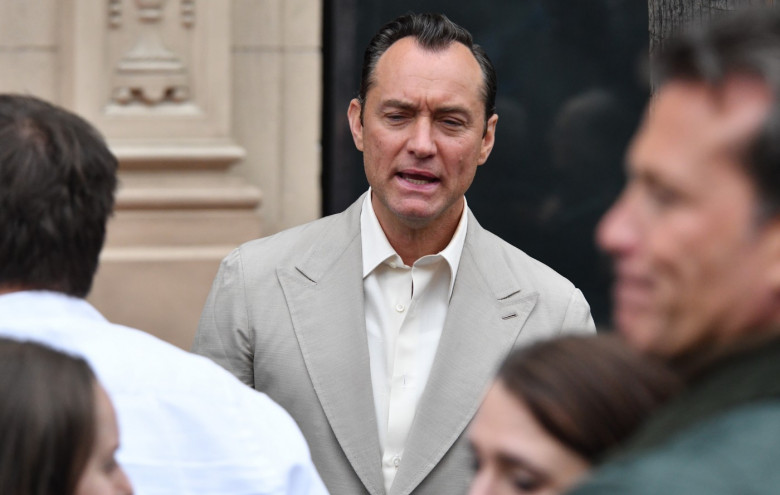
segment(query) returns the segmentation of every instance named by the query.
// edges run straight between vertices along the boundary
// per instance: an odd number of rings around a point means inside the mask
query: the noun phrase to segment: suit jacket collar
[[[278,267],[277,276],[285,295],[295,331],[312,384],[336,438],[359,478],[372,495],[382,495],[384,491],[380,462],[381,458],[373,400],[363,304],[361,249],[359,229],[360,200],[342,213],[324,220],[327,224],[320,238],[293,267]]]
[[[331,217],[320,241],[312,247],[294,267],[279,267],[277,274],[287,299],[296,334],[315,390],[339,444],[366,488],[373,495],[384,493],[380,451],[372,393],[364,310],[360,229],[362,197],[341,214]],[[467,235],[444,329],[428,383],[421,399],[397,475],[389,495],[407,495],[429,474],[463,432],[479,406],[485,389],[491,381],[496,367],[516,341],[525,321],[536,303],[537,294],[514,277],[517,268],[509,265],[499,247],[500,241],[483,229],[469,211]]]

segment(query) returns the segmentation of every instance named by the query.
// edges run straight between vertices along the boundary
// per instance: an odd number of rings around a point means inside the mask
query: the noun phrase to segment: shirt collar
[[[0,314],[4,316],[0,320],[0,326],[7,321],[30,318],[34,319],[76,317],[86,319],[107,321],[90,303],[83,299],[71,296],[59,292],[43,290],[24,290],[0,295]]]
[[[370,187],[367,194],[365,195],[360,216],[363,265],[363,279],[367,276],[378,266],[389,259],[395,257],[398,263],[402,263],[401,259],[390,244],[376,216],[371,200],[372,191]],[[466,237],[468,218],[468,206],[464,196],[464,207],[457,227],[452,238],[446,247],[437,254],[445,259],[450,267],[451,275],[449,285],[449,295],[451,296]]]

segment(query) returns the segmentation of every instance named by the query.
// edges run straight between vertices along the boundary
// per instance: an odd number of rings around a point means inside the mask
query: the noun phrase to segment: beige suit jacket
[[[194,351],[212,358],[247,384],[266,393],[289,411],[298,423],[311,448],[313,460],[327,486],[333,495],[385,494],[370,374],[364,311],[360,225],[362,197],[344,212],[243,245],[225,258],[211,289],[194,343]],[[464,431],[474,415],[500,361],[511,348],[568,331],[594,331],[589,308],[581,292],[554,271],[483,229],[469,211],[470,217],[462,255],[443,332],[428,383],[421,398],[397,475],[388,495],[466,493],[472,473],[471,455]]]

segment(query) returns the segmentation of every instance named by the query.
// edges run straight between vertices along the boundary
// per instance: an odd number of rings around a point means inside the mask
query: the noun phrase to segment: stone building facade
[[[0,0],[0,91],[33,94],[79,113],[99,128],[120,160],[120,189],[100,267],[90,299],[110,320],[143,329],[184,348],[189,348],[202,307],[221,258],[241,242],[317,218],[321,215],[320,156],[322,46],[321,42],[322,8],[320,0]]]

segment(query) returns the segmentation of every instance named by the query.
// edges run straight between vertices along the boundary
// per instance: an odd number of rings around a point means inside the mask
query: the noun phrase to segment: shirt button
[[[393,464],[395,468],[398,468],[401,460],[399,456],[395,456],[393,459]]]
[[[396,305],[395,308],[397,312],[402,312],[405,310],[405,306],[402,304],[400,303]]]

